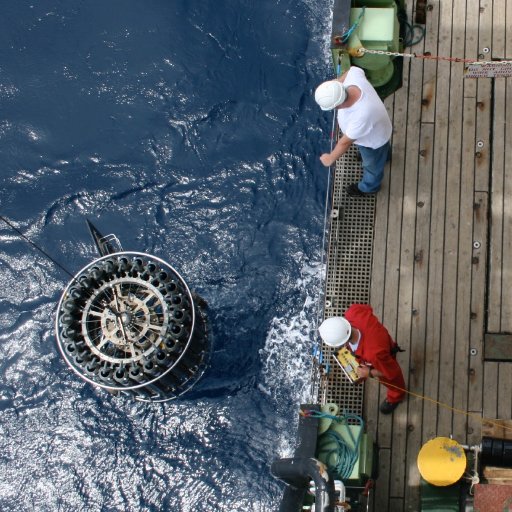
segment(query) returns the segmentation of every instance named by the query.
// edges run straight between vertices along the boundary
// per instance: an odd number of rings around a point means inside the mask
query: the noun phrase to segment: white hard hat
[[[337,80],[332,80],[330,81],[326,81],[319,85],[315,91],[315,100],[322,110],[327,111],[331,110],[343,103],[346,98],[346,90],[342,83]]]
[[[319,328],[320,335],[325,344],[332,347],[338,347],[344,344],[349,340],[351,333],[351,325],[344,317],[332,317],[323,321]]]

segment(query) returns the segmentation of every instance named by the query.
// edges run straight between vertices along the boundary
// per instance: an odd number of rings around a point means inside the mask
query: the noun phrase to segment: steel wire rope
[[[24,233],[11,222],[1,215],[0,216],[0,220],[2,221],[20,237],[28,243],[61,270],[71,277],[71,283],[67,286],[75,285],[82,289],[84,296],[87,300],[92,300],[95,294],[93,290],[92,292],[85,283],[86,279],[81,281],[78,276],[74,275],[41,247],[24,234]],[[109,291],[112,293],[112,298],[118,301],[118,291],[111,287]],[[124,369],[124,361],[120,364]],[[137,283],[137,287],[141,288],[141,285]],[[116,325],[117,323],[117,315],[116,317]],[[124,340],[127,340],[126,335]],[[106,359],[103,363],[106,364]],[[121,326],[124,330],[122,323]]]
[[[70,272],[50,255],[25,235],[9,221],[5,217],[0,214],[0,220],[1,220],[14,231],[23,239],[26,241],[53,263],[56,266],[62,270],[67,274],[75,281],[75,276]]]
[[[331,185],[331,180],[332,164],[328,169],[327,184],[325,196],[325,200],[323,226],[323,232],[320,255],[321,257],[320,266],[324,282],[327,277],[327,256],[326,244],[327,232],[330,232],[330,225],[328,213],[329,205],[329,200]],[[322,352],[318,341],[314,343],[312,357],[313,360],[312,375],[310,390],[310,399],[313,399],[314,389],[318,382],[319,377],[320,366],[322,362]],[[316,317],[316,322],[313,328],[313,338],[317,338],[316,332],[320,324],[320,319],[323,313],[323,310],[321,302],[324,297],[325,292],[318,294]],[[334,139],[336,116],[336,110],[333,110],[332,122],[330,140],[330,148],[332,153]],[[318,363],[318,369],[315,364],[316,360]]]
[[[8,226],[15,232],[24,240],[32,246],[50,261],[57,267],[59,268],[69,276],[71,277],[71,282],[83,289],[86,298],[91,299],[95,293],[90,292],[87,286],[61,264],[41,247],[34,242],[23,233],[20,229],[15,226],[3,216],[0,214],[0,220],[4,222]],[[111,288],[112,296],[113,298],[117,299],[117,291]],[[137,286],[139,288],[142,286],[138,283]]]
[[[25,235],[20,229],[15,226],[8,220],[4,216],[0,215],[0,219],[20,237],[28,243],[38,251],[58,268],[64,272],[71,277],[71,282],[73,283],[82,289],[86,298],[92,300],[94,293],[89,290],[87,286],[61,264],[41,247]],[[116,291],[112,290],[112,294],[116,295]]]
[[[61,264],[41,247],[34,242],[29,238],[19,229],[10,222],[4,216],[0,215],[0,220],[4,222],[8,226],[15,232],[24,240],[32,246],[50,261],[58,268],[59,268],[69,276],[71,277],[71,281],[75,284],[79,286],[85,293],[86,298],[90,300],[93,296],[93,293],[89,291],[85,284],[78,279],[76,275],[73,274],[69,271]],[[112,291],[115,296],[115,292],[112,289]]]

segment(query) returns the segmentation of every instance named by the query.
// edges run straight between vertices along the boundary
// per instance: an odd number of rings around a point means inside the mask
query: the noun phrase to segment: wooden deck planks
[[[480,0],[479,33],[479,52],[480,60],[484,58],[489,59],[492,57],[493,29],[493,7],[494,3],[503,2],[503,0],[497,0],[497,2],[493,2],[493,0]],[[486,49],[491,51],[487,52],[486,53]]]
[[[493,146],[491,194],[491,205],[490,260],[488,303],[488,316],[487,320],[488,332],[496,333],[501,331],[501,324],[502,278],[503,250],[504,197],[505,155],[505,137],[506,93],[505,80],[495,80],[494,91],[495,103],[493,129]]]
[[[512,206],[510,198],[512,197],[512,162],[510,156],[510,149],[512,146],[512,119],[506,119],[505,130],[505,173],[503,196],[505,199],[503,213],[503,254],[502,258],[503,262],[503,266],[506,270],[503,274],[503,280],[502,289],[508,292],[502,294],[501,332],[512,332],[512,295],[510,291],[512,288],[512,273],[510,269],[510,261],[512,258]],[[506,80],[506,85],[505,108],[507,113],[511,113],[508,104],[512,98],[512,78],[508,78],[500,80]]]
[[[500,60],[503,59],[510,59],[512,56],[512,32],[511,28],[512,24],[512,0],[501,0],[493,3],[492,44],[492,58]]]
[[[465,40],[465,47],[464,58],[472,58],[477,59],[479,53],[478,49],[479,15],[480,14],[479,10],[480,4],[479,0],[466,0],[466,16],[465,25],[466,29]],[[477,85],[477,80],[471,80],[469,79],[464,81],[464,96],[474,98],[476,97]]]
[[[377,200],[375,253],[372,281],[372,306],[399,343],[408,347],[408,361],[400,360],[410,390],[477,415],[470,417],[410,396],[406,408],[396,409],[391,428],[387,418],[379,417],[375,429],[379,443],[383,442],[385,458],[380,467],[391,471],[391,477],[384,476],[378,498],[388,500],[388,510],[419,510],[419,475],[416,465],[417,453],[425,441],[437,435],[454,435],[460,442],[477,443],[480,438],[481,422],[476,418],[482,413],[493,418],[499,412],[512,414],[512,400],[498,407],[498,401],[483,396],[483,388],[505,395],[512,392],[512,375],[502,382],[497,375],[506,369],[494,363],[483,363],[483,346],[488,222],[487,217],[491,148],[491,79],[465,80],[461,63],[426,61],[419,67],[414,59],[408,68],[407,82],[394,98],[394,150],[388,188]],[[468,0],[464,2],[435,2],[427,13],[427,31],[424,49],[438,55],[476,57],[496,42],[496,51],[506,52],[509,31],[495,34],[492,29],[493,16],[512,16],[512,7],[508,10],[489,1]],[[418,173],[411,176],[410,170],[416,164]]]
[[[398,308],[397,300],[398,294],[401,244],[400,243],[404,187],[405,155],[407,141],[406,137],[407,117],[408,72],[409,62],[404,62],[404,85],[395,95],[393,118],[394,127],[393,152],[393,159],[389,177],[389,200],[387,213],[389,226],[388,233],[388,240],[392,238],[392,246],[388,245],[385,262],[386,268],[384,286],[384,305],[382,321],[389,331],[392,337],[396,339],[397,312]],[[390,462],[390,497],[397,479],[401,484],[404,480],[397,472],[397,462],[403,465],[404,452],[399,448],[400,436],[397,430],[393,431],[395,420],[394,415],[384,416],[379,414],[379,441],[389,445],[393,455]],[[386,395],[386,389],[381,387],[380,400],[384,399]],[[395,509],[399,512],[402,509]]]
[[[373,511],[378,512],[385,509],[384,506],[388,506],[387,510],[391,510],[388,505],[389,501],[389,486],[389,482],[391,453],[389,449],[379,449],[379,476],[375,490],[373,506],[374,506]]]
[[[498,1],[493,3],[492,43],[492,59],[505,59],[506,34],[506,2],[502,1]]]
[[[406,75],[404,85],[387,104],[392,111],[394,130],[392,163],[385,188],[377,199],[376,223],[371,298],[375,311],[399,343],[408,349],[407,360],[399,356],[409,390],[472,413],[467,416],[413,397],[396,411],[392,419],[380,416],[370,422],[382,450],[375,510],[411,511],[419,509],[419,475],[416,464],[417,454],[423,443],[434,436],[452,434],[460,442],[474,444],[480,441],[481,425],[478,416],[510,418],[512,414],[512,371],[509,363],[483,362],[483,340],[486,322],[495,329],[512,331],[512,294],[501,292],[512,288],[509,257],[512,252],[512,202],[504,200],[512,196],[512,159],[508,162],[505,151],[512,146],[512,129],[507,119],[507,98],[512,98],[512,79],[495,79],[494,104],[492,79],[463,79],[463,66],[459,63],[413,60],[404,67]],[[427,14],[427,32],[423,48],[417,47],[414,51],[429,51],[433,54],[485,58],[504,58],[512,56],[512,1],[467,0],[463,2],[434,2]],[[385,394],[367,391],[373,412]],[[485,311],[488,264],[498,272],[489,274],[489,317]],[[489,232],[488,208],[492,215],[493,234]],[[490,234],[490,248],[486,245]]]
[[[428,288],[427,323],[425,358],[425,385],[423,394],[434,399],[438,398],[440,371],[440,359],[442,323],[443,297],[441,292],[443,288],[444,262],[444,238],[446,202],[446,176],[448,152],[448,122],[449,100],[450,64],[445,62],[439,62],[437,66],[436,91],[443,91],[435,96],[435,111],[440,114],[435,116],[434,140],[434,152],[431,197],[430,245],[428,259],[429,275]],[[439,9],[439,30],[437,50],[432,51],[437,55],[445,55],[450,53],[451,29],[451,2],[436,4],[433,10]],[[423,412],[423,441],[435,437],[438,427],[438,409],[430,403],[425,402]]]
[[[395,141],[398,137],[394,128],[392,143],[392,153],[391,164],[385,173],[381,192],[377,195],[376,204],[376,211],[386,212],[375,217],[374,247],[385,247],[388,234],[389,219],[387,213],[389,205],[390,184],[390,176],[396,156],[399,147],[395,147]],[[381,448],[390,448],[391,442],[391,433],[389,428],[379,428],[379,403],[385,396],[385,389],[376,389],[370,385],[365,385],[365,413],[367,420],[367,428]],[[384,296],[386,273],[386,264],[387,256],[386,252],[378,252],[374,251],[373,254],[370,302],[377,317],[382,320],[384,313]],[[385,102],[388,112],[393,123],[394,97],[389,97]],[[383,477],[389,479],[389,473]]]
[[[422,105],[422,122],[426,122],[435,123],[435,101],[437,86],[437,61],[433,60],[425,60],[423,64]],[[432,9],[427,11],[426,16],[426,32],[424,40],[424,52],[429,52],[434,55],[437,54],[438,29],[439,25],[439,10],[437,5],[433,5]]]
[[[508,158],[507,149],[512,147],[512,127],[507,118],[507,99],[512,99],[512,79],[463,79],[463,64],[432,60],[422,61],[413,59],[404,61],[404,86],[385,102],[394,124],[392,161],[376,203],[375,235],[370,301],[377,315],[407,352],[398,356],[410,391],[427,399],[411,397],[391,416],[378,415],[378,405],[385,396],[385,388],[372,381],[366,384],[365,411],[368,429],[380,446],[378,479],[373,510],[408,511],[419,510],[419,475],[415,460],[422,444],[432,437],[452,435],[461,443],[476,444],[481,440],[481,415],[488,418],[510,418],[512,414],[512,373],[510,363],[484,361],[484,331],[512,331],[512,273],[510,269],[512,248],[512,191],[512,159]],[[414,52],[430,51],[434,55],[487,59],[512,57],[512,0],[467,0],[460,2],[442,2],[434,0],[427,14],[427,31],[424,43],[414,48]],[[466,415],[432,403],[429,397],[472,414]],[[408,13],[411,18],[412,7],[409,3]]]
[[[485,307],[487,260],[487,245],[480,242],[487,240],[488,226],[487,210],[488,200],[488,194],[484,192],[476,192],[474,196],[473,215],[473,240],[481,243],[478,247],[473,246],[473,263],[471,271],[471,281],[472,285],[471,294],[470,343],[469,375],[468,380],[468,410],[477,413],[484,412],[483,388],[487,389],[484,379],[483,346],[484,333],[483,324],[485,320]],[[480,443],[480,425],[472,418],[469,423],[468,438],[468,443],[475,444]]]
[[[511,31],[512,23],[512,0],[505,0],[506,6],[506,26],[509,30],[506,30],[505,39],[505,58],[509,59],[512,58],[512,29]]]
[[[510,270],[509,262],[512,249],[512,207],[510,203],[510,199],[512,192],[512,164],[508,155],[508,151],[512,143],[512,122],[506,118],[509,112],[508,103],[512,97],[512,79],[497,78],[494,85],[493,152],[493,168],[491,184],[491,214],[490,259],[488,308],[488,332],[496,333],[501,332],[512,332],[512,299],[509,292],[512,285],[512,276]]]
[[[484,367],[484,388],[486,396],[483,402],[483,414],[484,418],[492,419],[497,418],[498,410],[498,387],[499,367],[499,363],[493,362],[485,362]]]
[[[475,190],[480,191],[488,191],[489,187],[490,171],[490,133],[491,127],[490,123],[492,104],[492,79],[477,79],[477,118],[476,141],[484,141],[484,146],[475,151],[476,160],[475,177]],[[487,60],[491,59],[492,51],[485,53],[486,49],[492,49],[492,43],[493,5],[493,0],[481,0],[480,4],[479,15],[478,58]]]
[[[405,133],[406,139],[404,181],[402,204],[401,232],[395,235],[400,245],[400,265],[398,273],[398,312],[396,332],[396,340],[406,350],[406,354],[399,354],[398,359],[407,385],[410,389],[409,379],[411,363],[410,353],[418,348],[418,342],[412,334],[412,322],[416,315],[414,302],[416,229],[417,223],[418,183],[420,179],[419,165],[422,106],[422,89],[415,86],[423,81],[423,66],[421,62],[413,60],[409,64],[409,74],[406,104],[408,112]],[[419,494],[414,487],[405,485],[409,468],[416,468],[415,461],[408,460],[408,445],[411,441],[411,433],[416,432],[412,439],[421,434],[422,411],[416,406],[414,425],[411,424],[409,409],[413,400],[408,400],[393,416],[393,455],[391,471],[393,475],[390,484],[390,495],[394,497],[405,497],[404,504],[406,510],[418,508]],[[422,44],[415,48],[419,53],[423,51]],[[431,165],[426,172],[431,174]],[[431,124],[426,131],[431,132]],[[421,349],[424,341],[420,339]],[[422,150],[428,153],[428,148]]]
[[[506,419],[512,418],[512,373],[510,363],[498,363],[498,399],[497,418]]]
[[[402,229],[395,232],[396,244],[399,249],[399,261],[397,270],[393,275],[399,279],[396,284],[397,298],[397,316],[395,338],[399,345],[406,350],[406,354],[398,354],[397,358],[406,379],[409,372],[409,356],[411,341],[411,324],[413,289],[414,250],[415,236],[417,189],[418,175],[417,171],[418,163],[420,125],[421,111],[421,90],[409,87],[403,91],[407,94],[403,101],[407,109],[407,118],[404,124],[405,150],[405,162],[402,183],[401,196],[392,196],[393,203],[402,203],[400,224]],[[393,454],[391,470],[393,476],[390,483],[390,495],[394,497],[403,497],[405,492],[404,483],[406,471],[407,408],[405,403],[393,416]],[[408,84],[413,84],[421,80],[422,72],[422,66],[415,62],[410,62],[407,69],[409,73]]]
[[[430,193],[432,176],[433,146],[433,136],[434,126],[430,123],[421,124],[419,155],[416,212],[414,259],[414,274],[411,333],[410,337],[408,389],[413,393],[422,394],[424,387],[425,366],[424,362],[426,323],[428,273],[428,266],[425,258],[429,251],[430,234],[430,213],[431,197]],[[412,511],[419,509],[419,489],[420,477],[416,462],[418,452],[422,442],[423,414],[423,403],[421,399],[409,397],[407,407],[407,431],[405,491],[405,510]]]
[[[466,99],[464,100],[463,119],[462,153],[460,167],[460,197],[458,235],[458,254],[457,271],[454,364],[453,380],[456,384],[453,388],[453,404],[457,409],[468,410],[468,393],[470,350],[471,299],[472,281],[465,276],[471,276],[473,261],[473,221],[474,199],[474,167],[475,103],[474,99]],[[467,423],[467,417],[456,413],[453,417],[453,432],[459,433],[458,441],[466,443]]]
[[[443,274],[440,345],[439,359],[439,387],[438,398],[442,403],[454,406],[454,381],[455,365],[460,355],[456,353],[457,327],[457,311],[460,286],[468,286],[468,280],[458,281],[459,266],[458,254],[460,231],[460,216],[461,202],[467,199],[461,196],[462,169],[461,165],[462,151],[463,73],[462,64],[455,63],[450,65],[448,121],[449,125],[446,167],[446,181]],[[453,414],[448,408],[441,408],[438,413],[438,434],[448,436],[453,430]],[[452,54],[460,55],[463,50],[465,39],[464,28],[454,21],[452,27]],[[454,2],[451,20],[465,19],[465,2]],[[436,130],[440,123],[436,122]],[[461,293],[468,293],[466,289]]]

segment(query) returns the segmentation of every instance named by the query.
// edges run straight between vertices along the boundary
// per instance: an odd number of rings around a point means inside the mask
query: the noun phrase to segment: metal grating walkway
[[[332,192],[329,240],[327,255],[327,267],[325,291],[324,318],[343,315],[344,311],[353,303],[369,303],[370,293],[375,209],[375,196],[353,198],[346,195],[345,187],[360,180],[362,170],[358,150],[352,145],[348,152],[337,161]],[[322,344],[323,361],[329,362],[330,372],[321,380],[318,392],[318,402],[323,404],[332,402],[338,404],[342,412],[362,415],[364,387],[350,383],[334,360],[334,349]]]

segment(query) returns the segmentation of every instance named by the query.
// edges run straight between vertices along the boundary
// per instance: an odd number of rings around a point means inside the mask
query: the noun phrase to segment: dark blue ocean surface
[[[215,341],[210,367],[194,390],[179,401],[150,405],[112,396],[83,382],[67,368],[56,347],[54,324],[56,304],[70,277],[0,220],[0,511],[275,511],[283,488],[268,472],[273,458],[290,454],[294,444],[298,403],[308,395],[309,355],[321,284],[321,250],[326,173],[318,164],[318,153],[329,146],[329,120],[319,112],[310,95],[317,83],[329,76],[328,37],[331,4],[329,0],[144,0],[18,0],[3,3],[0,19],[0,214],[73,274],[98,256],[84,222],[87,217],[104,233],[116,232],[126,250],[148,252],[167,260],[209,304],[209,318]]]

